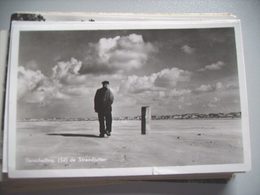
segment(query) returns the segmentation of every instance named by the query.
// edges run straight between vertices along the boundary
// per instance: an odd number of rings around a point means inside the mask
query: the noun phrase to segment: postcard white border
[[[28,22],[16,21],[12,22],[9,65],[10,70],[9,75],[10,81],[8,109],[7,113],[9,118],[8,123],[8,171],[9,177],[22,178],[32,178],[37,177],[41,178],[48,177],[95,177],[118,176],[135,176],[170,175],[191,174],[214,173],[228,173],[249,171],[251,168],[251,159],[249,129],[249,121],[245,69],[243,52],[241,31],[240,22],[238,19],[230,19],[211,21],[213,20],[187,20],[181,21],[113,21],[91,22]],[[83,30],[121,30],[126,29],[130,30],[153,29],[184,29],[207,28],[223,28],[226,27],[232,27],[235,29],[236,45],[240,90],[242,120],[243,153],[244,157],[244,163],[238,164],[197,165],[193,166],[148,167],[128,168],[109,168],[87,169],[82,169],[28,170],[16,170],[16,109],[17,102],[16,98],[17,92],[17,75],[19,40],[20,31],[53,31],[60,30],[64,31]]]
[[[8,168],[7,161],[7,120],[7,110],[8,104],[7,105],[8,94],[9,84],[9,80],[8,78],[5,82],[4,79],[5,78],[6,78],[6,69],[5,71],[7,61],[6,61],[8,41],[8,31],[1,31],[1,38],[2,40],[0,42],[2,44],[0,47],[4,50],[0,52],[2,52],[0,55],[3,55],[3,60],[1,63],[2,67],[3,65],[2,73],[1,73],[3,77],[3,83],[6,83],[6,89],[3,89],[3,90],[0,94],[3,98],[3,102],[2,102],[5,109],[2,113],[3,125],[3,129],[1,129],[3,134],[3,142],[2,161],[2,172],[5,173],[6,173]],[[8,69],[7,69],[8,72],[10,70]],[[8,76],[10,74],[8,73],[7,73]],[[3,108],[2,106],[1,110]]]

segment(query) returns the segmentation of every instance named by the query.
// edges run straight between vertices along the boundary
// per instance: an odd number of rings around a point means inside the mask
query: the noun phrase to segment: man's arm
[[[97,112],[98,98],[98,91],[97,89],[94,99],[94,108],[95,112]]]
[[[110,91],[109,97],[110,105],[112,105],[114,100],[114,96],[111,90]]]

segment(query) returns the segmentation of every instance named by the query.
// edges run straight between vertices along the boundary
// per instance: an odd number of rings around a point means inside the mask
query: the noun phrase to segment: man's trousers
[[[112,113],[110,112],[99,112],[98,114],[99,122],[99,126],[100,134],[105,134],[105,130],[106,131],[110,133],[112,129]]]

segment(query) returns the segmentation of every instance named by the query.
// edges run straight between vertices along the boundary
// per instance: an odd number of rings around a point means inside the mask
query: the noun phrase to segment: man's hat
[[[102,84],[104,85],[105,84],[109,84],[109,81],[103,81]]]

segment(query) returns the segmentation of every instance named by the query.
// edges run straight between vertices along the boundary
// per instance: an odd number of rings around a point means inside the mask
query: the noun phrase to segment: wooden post
[[[148,106],[143,106],[141,109],[141,134],[145,135],[146,134],[146,130],[148,130],[148,131],[151,129],[150,125],[151,115],[151,108]]]

